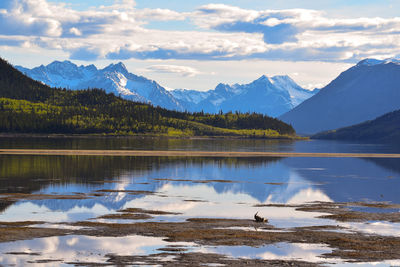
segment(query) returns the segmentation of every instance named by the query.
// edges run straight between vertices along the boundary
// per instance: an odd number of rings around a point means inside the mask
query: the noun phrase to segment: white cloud
[[[74,27],[72,27],[69,31],[70,33],[76,35],[76,36],[80,36],[83,34],[79,31],[80,30]]]
[[[400,48],[400,18],[332,18],[320,11],[303,9],[265,10],[252,10],[221,4],[211,4],[203,6],[192,12],[181,12],[165,9],[137,9],[133,0],[117,0],[112,5],[80,11],[75,10],[64,4],[51,3],[44,0],[1,0],[5,3],[0,11],[0,46],[38,47],[61,50],[70,54],[71,58],[87,60],[100,59],[164,59],[227,60],[254,59],[286,60],[291,61],[308,60],[354,62],[365,57],[389,57],[397,55]],[[145,25],[152,21],[184,21],[188,24],[188,19],[200,28],[189,31],[163,30],[148,29]]]
[[[280,59],[306,60],[308,56],[315,61],[314,55],[323,60],[333,60],[342,61],[359,59],[365,56],[378,56],[385,50],[384,54],[393,56],[399,47],[400,18],[359,18],[343,19],[329,18],[323,12],[312,10],[301,9],[256,11],[243,9],[226,5],[209,4],[199,8],[194,14],[193,20],[199,27],[226,32],[253,33],[263,34],[264,41],[269,44],[273,44],[264,56],[272,58],[278,55]]]
[[[147,9],[136,10],[136,17],[142,20],[148,21],[155,20],[160,21],[179,20],[183,20],[187,17],[186,16],[185,14],[174,11],[167,9],[158,9],[160,8],[154,9],[149,9],[145,8]]]
[[[147,70],[160,73],[175,73],[185,77],[191,77],[201,74],[197,69],[190,67],[186,66],[172,65],[154,65],[147,67]]]
[[[51,13],[55,10],[44,0],[28,0],[22,1],[2,0],[9,3],[5,5],[12,7],[9,9],[2,9],[0,13],[0,34],[11,35],[29,35],[32,33],[36,33],[37,35],[52,36],[60,36],[62,32],[61,23],[56,19],[51,17]]]

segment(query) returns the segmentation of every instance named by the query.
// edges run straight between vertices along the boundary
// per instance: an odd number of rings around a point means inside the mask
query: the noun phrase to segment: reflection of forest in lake
[[[303,140],[299,141],[287,140],[244,139],[178,139],[162,138],[140,137],[123,137],[77,136],[65,137],[61,136],[59,137],[0,137],[0,148],[16,149],[20,148],[31,149],[88,149],[123,150],[161,150],[214,151],[253,151],[286,152],[303,152],[342,153],[400,153],[400,148],[399,144],[375,144],[321,140]]]
[[[24,138],[0,138],[0,148],[6,148],[45,149],[93,149],[136,150],[192,150],[215,151],[225,150],[230,151],[285,151],[292,151],[295,143],[291,140],[276,140],[254,139],[180,139],[162,138],[140,137],[98,137],[90,136],[86,137],[46,137],[34,138],[30,137]]]
[[[317,201],[322,200],[345,201],[358,201],[367,199],[377,201],[388,201],[400,203],[400,196],[395,192],[400,184],[399,159],[372,159],[368,160],[353,158],[217,158],[129,157],[80,156],[0,156],[0,183],[1,193],[47,193],[70,194],[75,192],[86,193],[102,189],[119,190],[143,190],[155,192],[168,185],[187,189],[199,185],[199,181],[207,182],[202,184],[213,189],[216,193],[221,195],[226,192],[249,195],[260,203],[287,203],[291,201]],[[43,200],[31,201],[55,209],[70,209],[76,205],[92,207],[98,202],[111,209],[118,209],[131,200],[142,196],[127,194],[117,200],[111,196],[79,200]],[[3,210],[11,204],[1,203]]]
[[[167,176],[169,169],[197,167],[200,168],[216,167],[214,168],[226,167],[234,170],[256,168],[267,165],[271,162],[276,162],[280,158],[251,158],[247,159],[239,158],[191,158],[171,157],[124,157],[102,156],[0,156],[0,187],[3,193],[13,193],[18,192],[29,193],[44,187],[49,183],[54,184],[89,184],[101,182],[105,180],[111,180],[120,178],[122,176],[129,176],[133,179],[146,173],[156,172],[163,170]]]
[[[114,190],[117,186],[119,190],[138,190],[155,191],[166,182],[157,182],[149,178],[176,178],[174,170],[179,169],[188,171],[189,179],[193,176],[195,169],[208,170],[218,170],[223,167],[233,170],[260,169],[255,166],[265,166],[280,159],[273,158],[265,159],[252,158],[246,159],[229,158],[225,159],[217,158],[187,158],[183,159],[179,157],[120,157],[86,156],[0,156],[0,193],[57,193],[61,194],[82,193],[88,193],[96,190],[107,189]],[[89,206],[93,206],[93,200],[62,200],[65,207],[72,207],[74,202],[79,202],[82,206],[86,201]],[[45,200],[49,205],[60,202],[52,200]],[[6,208],[9,204],[0,202],[1,208]],[[220,171],[219,179],[225,179],[222,171]],[[198,179],[205,179],[200,173]],[[125,199],[120,205],[129,200]],[[130,196],[131,199],[138,196]],[[121,184],[125,185],[121,189]]]

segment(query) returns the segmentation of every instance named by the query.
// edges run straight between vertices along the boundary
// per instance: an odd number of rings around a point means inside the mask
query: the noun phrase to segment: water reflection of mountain
[[[71,192],[90,192],[99,189],[126,190],[141,190],[157,192],[168,184],[178,187],[194,187],[202,184],[214,189],[219,196],[225,193],[238,194],[245,194],[251,196],[257,201],[261,203],[268,201],[278,203],[287,203],[291,198],[302,190],[310,188],[310,185],[299,176],[284,165],[274,159],[270,159],[259,161],[259,159],[242,159],[231,162],[222,159],[206,160],[199,161],[191,159],[181,160],[177,162],[157,163],[155,167],[144,172],[132,170],[119,177],[119,182],[115,184],[94,185],[87,187],[72,184],[65,188],[61,185],[50,185],[40,192],[45,193],[57,192],[61,194]],[[111,210],[121,209],[128,202],[143,195],[132,195],[122,192],[113,192],[103,196],[92,199],[76,200],[49,200],[33,201],[38,205],[43,205],[52,210],[67,210],[77,207],[93,208],[97,203]],[[226,182],[207,182],[208,180],[222,180]],[[208,183],[198,184],[200,180]],[[192,180],[193,182],[181,180]]]
[[[69,194],[75,192],[87,193],[102,189],[121,190],[141,190],[157,192],[167,184],[178,186],[198,186],[198,183],[172,180],[225,180],[227,183],[213,182],[202,184],[214,189],[220,196],[226,192],[249,195],[259,202],[287,203],[301,192],[308,190],[319,191],[322,197],[336,201],[357,201],[365,199],[400,202],[400,197],[396,192],[400,182],[399,172],[396,166],[399,166],[400,160],[368,160],[353,158],[288,158],[284,159],[264,158],[181,158],[159,157],[98,157],[76,156],[1,156],[0,161],[0,187],[3,192],[50,193]],[[144,196],[118,192],[91,199],[77,200],[50,200],[30,201],[53,210],[65,211],[77,207],[93,208],[97,203],[111,210],[121,209],[128,201]],[[0,210],[6,209],[9,204],[0,204]],[[104,181],[116,181],[111,183]],[[164,180],[153,180],[159,178]]]
[[[264,177],[262,171],[268,169],[268,165],[280,160],[275,158],[266,159],[204,158],[143,157],[103,157],[81,156],[0,156],[0,187],[3,193],[13,193],[17,192],[28,193],[34,192],[68,194],[74,192],[91,192],[101,189],[113,189],[157,191],[165,182],[146,181],[150,178],[168,178],[175,179],[184,177],[188,179],[234,179],[243,181],[250,177],[255,169],[255,177],[268,179],[268,175]],[[77,201],[63,200],[51,200],[35,201],[35,203],[46,206],[52,209],[67,209],[77,206],[93,207],[96,203],[100,203],[107,207],[114,209],[120,208],[125,202],[137,197],[127,194],[122,198],[121,193],[99,198]],[[266,197],[265,188],[249,183],[242,183],[222,184],[217,183],[211,185],[221,192],[229,190],[244,191],[261,199]],[[9,204],[3,204],[0,210],[4,210]],[[118,184],[104,182],[104,181],[118,181]],[[141,182],[151,182],[147,184],[137,184]]]
[[[400,185],[400,177],[399,173],[400,159],[370,159],[348,158],[285,158],[282,163],[290,167],[306,180],[321,184],[318,188],[322,189],[330,198],[337,202],[346,201],[358,201],[362,200],[385,201],[390,201],[396,203],[400,203],[400,196],[397,191]]]
[[[278,158],[267,158],[269,159],[255,158],[246,159],[240,158],[192,158],[170,157],[132,157],[90,156],[0,156],[0,190],[4,193],[13,193],[17,192],[28,193],[38,190],[51,184],[80,184],[84,185],[97,184],[106,180],[117,180],[121,177],[125,177],[127,173],[132,174],[132,178],[151,172],[161,170],[167,170],[172,171],[180,168],[187,169],[197,165],[201,168],[210,166],[215,169],[223,167],[232,168],[236,170],[249,170],[253,168],[257,168],[279,160]]]
[[[368,158],[364,160],[366,160],[372,162],[377,165],[384,168],[392,171],[398,173],[396,174],[400,174],[400,160],[397,158]]]
[[[200,185],[196,183],[179,181],[172,181],[177,179],[188,180],[225,180],[229,183],[213,182],[204,184],[212,188],[219,194],[229,192],[235,194],[246,194],[261,202],[267,201],[285,203],[298,192],[309,187],[306,181],[281,163],[280,159],[274,158],[180,158],[152,157],[54,157],[47,156],[33,157],[13,157],[1,157],[2,163],[0,184],[1,188],[7,188],[8,192],[24,192],[69,194],[73,192],[89,193],[100,189],[157,191],[167,184],[191,186]],[[40,206],[45,206],[52,210],[69,210],[75,207],[93,208],[97,203],[112,210],[120,209],[129,201],[142,196],[115,192],[91,199],[75,200],[45,200],[29,201]],[[113,180],[118,183],[103,183],[105,180]],[[153,180],[159,178],[167,180]]]
[[[166,169],[153,170],[149,175],[151,177],[173,179],[206,180],[223,180],[227,182],[215,182],[207,183],[207,185],[212,186],[216,192],[220,194],[228,192],[237,194],[240,193],[251,196],[261,203],[267,201],[284,203],[300,190],[308,188],[309,184],[279,161],[268,159],[264,159],[257,165],[252,164],[253,159],[241,159],[245,164],[238,166],[232,166],[221,164],[223,161],[209,163],[200,165],[191,163],[175,167],[174,173]],[[165,184],[170,183],[170,181],[158,181],[160,187]],[[176,185],[188,184],[186,182],[178,182],[172,182]]]

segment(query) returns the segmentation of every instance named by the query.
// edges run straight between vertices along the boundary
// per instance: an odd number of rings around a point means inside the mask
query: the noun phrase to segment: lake
[[[311,241],[293,240],[284,234],[295,232],[300,236],[305,231],[324,227],[323,234],[337,233],[341,237],[356,234],[369,239],[371,234],[396,240],[400,237],[400,220],[380,218],[380,214],[398,214],[400,201],[400,159],[368,158],[220,158],[152,157],[74,156],[29,156],[1,155],[0,160],[0,228],[12,227],[59,230],[57,234],[43,233],[16,240],[7,240],[0,243],[0,264],[7,266],[33,264],[40,266],[86,265],[118,262],[131,257],[127,263],[134,264],[158,265],[162,262],[172,262],[183,253],[190,257],[197,255],[220,255],[237,259],[298,261],[304,263],[351,265],[351,258],[343,255],[346,250],[339,245],[315,238]],[[0,148],[107,149],[241,151],[373,153],[400,153],[398,147],[386,144],[363,144],[328,141],[273,141],[261,140],[122,138],[61,138],[0,138]],[[156,229],[152,232],[138,231],[140,227],[168,226],[175,230],[178,224],[187,227],[200,227],[190,220],[226,219],[223,225],[212,225],[213,229],[243,234],[256,231],[261,235],[274,234],[275,240],[256,244],[243,242],[211,241],[203,237],[178,236]],[[364,259],[360,256],[355,259],[366,265],[373,263],[379,266],[387,266],[400,263],[400,258],[394,257]],[[340,212],[353,212],[352,216],[368,213],[375,215],[374,219],[339,219],[331,216]],[[137,227],[126,234],[103,230],[116,224]],[[258,230],[251,221],[255,212],[268,219],[268,224],[261,224]],[[225,264],[226,258],[217,258],[204,264]],[[330,208],[310,206],[324,202]],[[333,213],[331,204],[340,205]],[[343,250],[339,256],[334,255],[335,250]]]

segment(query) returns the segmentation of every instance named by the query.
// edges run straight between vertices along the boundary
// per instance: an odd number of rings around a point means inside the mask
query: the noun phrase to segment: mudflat
[[[185,246],[174,246],[175,242],[191,242],[197,245],[212,246],[242,246],[257,247],[269,244],[285,243],[312,244],[323,244],[329,246],[333,251],[321,255],[321,261],[337,259],[347,262],[372,262],[398,259],[400,255],[400,237],[369,234],[353,231],[334,224],[288,228],[275,227],[267,223],[258,223],[251,219],[205,218],[189,218],[183,221],[173,222],[165,222],[147,221],[155,214],[165,214],[166,212],[154,210],[147,210],[136,208],[129,208],[97,219],[125,219],[134,220],[141,219],[141,222],[127,222],[95,221],[91,220],[68,223],[59,223],[60,228],[50,228],[42,227],[43,222],[28,221],[22,222],[0,222],[0,243],[37,238],[68,235],[80,235],[96,237],[120,237],[136,235],[155,237],[162,237],[166,242],[171,242],[170,246],[159,250],[164,252],[156,254],[129,256],[120,256],[112,254],[105,255],[106,263],[123,264],[134,264],[139,261],[148,264],[160,264],[166,266],[172,266],[178,262],[184,262],[183,266],[198,266],[211,263],[226,264],[233,266],[241,266],[245,263],[249,266],[323,266],[322,262],[316,263],[292,260],[265,260],[240,258],[236,259],[227,257],[221,254],[199,253],[190,252]],[[300,205],[279,205],[279,207],[292,207],[307,212],[323,211],[328,215],[340,215],[345,212],[351,222],[356,216],[356,221],[363,222],[369,221],[372,215],[376,221],[394,221],[391,212],[381,212],[386,209],[397,208],[398,204],[376,203],[326,203],[319,202]],[[373,207],[378,209],[379,213],[361,213],[347,208],[356,206],[361,207]],[[175,257],[173,261],[167,263],[164,259],[169,256]],[[7,253],[17,255],[21,251],[12,251]],[[76,227],[68,229],[63,229],[62,225]],[[78,264],[93,266],[88,262]],[[341,220],[342,218],[333,217],[332,220]],[[258,205],[259,208],[267,205]],[[320,218],[328,218],[326,215]]]

